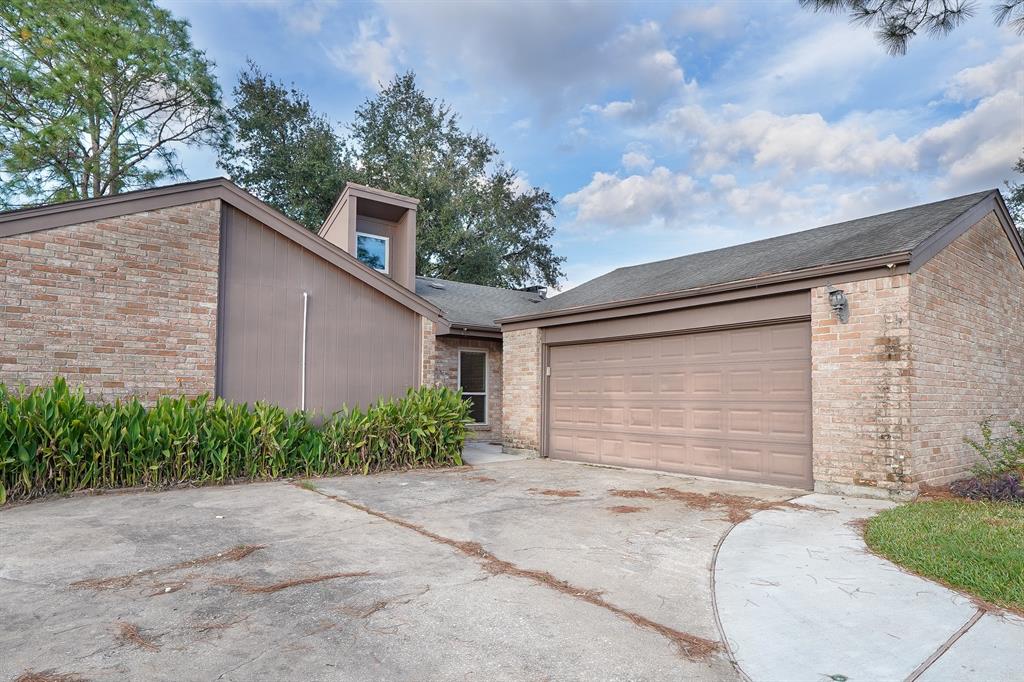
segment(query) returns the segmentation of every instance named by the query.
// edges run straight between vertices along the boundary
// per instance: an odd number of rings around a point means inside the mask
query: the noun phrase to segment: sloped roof
[[[469,327],[499,330],[495,320],[504,317],[529,313],[534,310],[543,299],[536,293],[452,281],[441,279],[416,276],[416,293],[439,308],[453,327]]]
[[[988,190],[954,198],[725,248],[639,265],[620,268],[537,304],[532,313],[542,314],[679,292],[778,274],[899,254],[909,255],[931,237],[978,204],[998,194],[997,190]]]
[[[385,276],[366,266],[353,256],[310,231],[225,178],[211,178],[122,193],[115,195],[21,209],[0,214],[0,238],[159,209],[217,199],[229,204],[333,265],[372,287],[404,306],[431,319],[438,320],[439,308]]]

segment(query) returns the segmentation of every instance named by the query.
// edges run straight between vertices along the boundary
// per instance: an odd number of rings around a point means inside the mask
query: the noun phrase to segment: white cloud
[[[634,174],[626,177],[600,172],[594,174],[589,184],[563,198],[562,203],[576,210],[575,222],[582,224],[592,223],[614,227],[636,227],[649,225],[653,221],[670,221],[684,214],[693,205],[695,184],[691,176],[681,173],[675,173],[664,167],[656,167],[647,175]]]
[[[375,89],[391,80],[397,71],[397,66],[401,57],[400,38],[392,25],[385,26],[377,17],[358,21],[358,33],[348,44],[325,48],[329,59],[337,68],[358,78],[368,87]]]
[[[940,177],[937,186],[943,193],[962,193],[983,187],[995,187],[1008,175],[1024,144],[1024,95],[1017,89],[1007,89],[981,100],[976,107],[960,116],[929,129],[912,140],[923,166],[935,169]]]
[[[845,102],[855,94],[863,78],[890,59],[877,44],[871,31],[849,24],[844,18],[828,19],[819,15],[813,19],[813,26],[823,25],[767,54],[758,55],[746,65],[754,70],[745,74],[731,86],[727,94],[735,101],[742,101],[753,107],[767,108],[782,113],[804,110],[830,103]]]
[[[787,173],[818,171],[833,173],[869,175],[891,168],[910,169],[915,162],[912,149],[894,135],[883,135],[862,116],[853,115],[831,124],[818,113],[783,116],[766,111],[757,111],[738,116],[735,107],[722,107],[717,111],[710,111],[698,105],[688,105],[671,111],[651,130],[651,135],[674,140],[686,146],[694,146],[702,169],[713,170],[737,161],[751,160],[755,167],[775,167]]]
[[[629,170],[635,170],[646,171],[651,169],[654,165],[654,161],[649,156],[642,152],[636,151],[628,151],[622,155],[621,161],[624,169]]]
[[[337,3],[331,0],[310,0],[295,2],[285,2],[277,5],[279,13],[290,30],[300,33],[309,34],[315,34],[320,33],[323,22],[329,10],[333,9]]]
[[[635,100],[623,101],[615,100],[617,101],[611,101],[603,105],[592,105],[588,107],[588,110],[610,118],[621,118],[637,110],[637,104]]]
[[[1018,43],[1006,47],[996,59],[981,65],[961,70],[952,78],[952,82],[946,90],[946,96],[956,101],[970,101],[995,94],[1003,90],[1010,90],[1024,94],[1024,44]]]
[[[511,189],[515,196],[520,196],[531,190],[533,186],[528,177],[524,172],[517,173],[512,182]]]
[[[682,30],[688,32],[696,32],[708,35],[715,38],[725,37],[733,31],[739,20],[735,9],[723,4],[700,5],[688,5],[682,7],[673,18],[673,24]]]
[[[321,32],[324,21],[327,17],[329,12],[338,6],[337,0],[277,0],[270,2],[263,0],[236,0],[242,5],[264,11],[273,11],[290,31],[302,34],[317,34]]]
[[[422,59],[417,62],[450,79],[463,80],[477,92],[498,93],[503,97],[527,95],[546,118],[615,98],[616,103],[608,113],[624,113],[625,104],[633,100],[633,113],[652,112],[657,105],[690,86],[660,24],[652,20],[630,23],[620,5],[573,2],[547,3],[482,3],[425,2],[421,3],[386,3],[380,9]]]

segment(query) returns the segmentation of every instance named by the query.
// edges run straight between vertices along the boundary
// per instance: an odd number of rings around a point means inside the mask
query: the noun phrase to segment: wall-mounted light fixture
[[[836,288],[829,284],[827,290],[831,308],[838,318],[841,323],[847,323],[849,318],[849,305],[848,300],[843,290]]]

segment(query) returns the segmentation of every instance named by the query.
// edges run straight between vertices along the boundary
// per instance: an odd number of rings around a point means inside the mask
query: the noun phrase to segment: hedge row
[[[221,399],[164,397],[148,408],[134,398],[107,404],[87,401],[81,389],[71,390],[60,376],[50,386],[14,392],[0,383],[0,503],[52,493],[66,493],[84,489],[221,483],[236,480],[261,480],[294,476],[317,476],[423,467],[460,465],[469,407],[459,393],[445,388],[410,389],[404,398],[381,400],[364,411],[347,409],[320,420],[305,412],[290,412],[269,404],[232,404]]]

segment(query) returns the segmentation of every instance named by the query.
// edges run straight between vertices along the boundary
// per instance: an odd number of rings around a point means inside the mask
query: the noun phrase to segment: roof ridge
[[[467,286],[507,292],[526,295],[536,295],[536,292],[529,292],[519,289],[515,289],[504,287],[498,287],[447,279],[435,277],[431,277],[420,275],[416,275],[416,279],[428,280],[456,284],[462,286]]]

